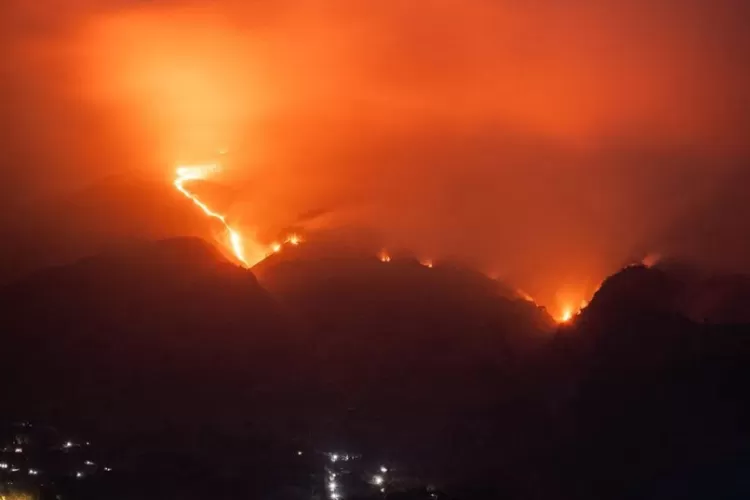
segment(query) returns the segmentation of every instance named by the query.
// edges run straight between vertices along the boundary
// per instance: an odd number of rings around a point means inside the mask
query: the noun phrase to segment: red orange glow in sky
[[[198,163],[221,147],[230,149],[220,175],[198,180],[188,170],[176,186],[222,225],[237,258],[251,263],[284,246],[277,238],[292,226],[313,232],[366,227],[385,248],[406,248],[431,258],[457,257],[521,287],[558,317],[574,314],[605,276],[648,253],[681,254],[719,265],[746,266],[750,241],[738,244],[736,235],[750,232],[727,193],[750,158],[746,140],[750,113],[745,95],[750,79],[741,49],[748,36],[742,21],[748,3],[731,0],[712,2],[602,0],[584,3],[441,0],[408,7],[397,2],[308,1],[240,2],[233,1],[101,2],[62,2],[57,10],[33,8],[30,2],[10,1],[0,51],[13,68],[5,79],[8,114],[0,139],[11,164],[25,166],[12,173],[28,188],[7,194],[17,196],[83,186],[100,177],[136,169],[154,183],[174,182],[174,162]],[[690,221],[701,216],[711,235],[697,236]],[[197,198],[204,184],[226,188]]]

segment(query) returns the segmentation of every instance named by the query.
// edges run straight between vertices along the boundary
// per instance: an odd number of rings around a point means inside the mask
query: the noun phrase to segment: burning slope
[[[282,244],[278,241],[273,242],[269,245],[264,253],[261,246],[257,241],[251,240],[253,250],[249,256],[245,245],[246,241],[240,233],[228,223],[225,216],[209,208],[207,204],[200,200],[196,194],[186,188],[185,184],[191,181],[206,180],[220,171],[222,167],[217,163],[194,165],[180,165],[176,171],[176,178],[173,183],[176,189],[195,204],[209,217],[219,220],[223,225],[227,233],[229,246],[234,257],[246,268],[250,268],[270,255],[281,252],[285,245],[297,246],[304,241],[299,234],[293,233],[285,235]]]
[[[224,226],[227,232],[233,253],[237,260],[241,262],[245,268],[250,267],[246,257],[242,238],[240,234],[227,223],[225,216],[211,210],[208,206],[198,199],[198,197],[184,186],[186,182],[197,180],[204,180],[219,171],[219,164],[207,164],[203,165],[181,166],[177,168],[176,173],[177,177],[174,182],[174,186],[185,196],[191,200],[196,205],[207,215],[220,221]]]

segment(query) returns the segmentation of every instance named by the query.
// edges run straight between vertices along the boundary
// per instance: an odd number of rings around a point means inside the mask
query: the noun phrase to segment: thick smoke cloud
[[[35,5],[16,0],[3,6],[3,108],[2,146],[7,198],[24,199],[83,185],[105,175],[136,169],[158,182],[168,182],[175,161],[204,157],[207,151],[228,148],[226,183],[232,187],[231,218],[263,239],[300,220],[328,227],[366,227],[378,232],[384,245],[409,248],[431,258],[457,256],[514,281],[548,305],[585,297],[605,275],[630,259],[652,252],[694,259],[705,265],[748,269],[748,203],[734,185],[747,178],[749,122],[746,3],[739,1],[488,2],[481,0],[445,0],[424,3],[327,1],[215,2],[58,1]]]

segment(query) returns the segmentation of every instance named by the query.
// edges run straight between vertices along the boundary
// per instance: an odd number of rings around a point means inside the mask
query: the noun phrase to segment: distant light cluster
[[[389,468],[385,465],[377,466],[377,472],[368,469],[361,459],[361,455],[343,452],[327,452],[326,456],[329,464],[324,469],[324,477],[325,491],[328,498],[332,500],[339,500],[349,495],[355,496],[368,495],[367,491],[375,490],[382,494],[386,492],[386,488],[389,483]]]
[[[83,449],[81,445],[75,441],[68,439],[50,447],[42,442],[35,442],[35,435],[30,433],[31,424],[25,422],[13,425],[22,429],[12,437],[12,444],[0,444],[0,451],[5,454],[5,460],[0,463],[0,486],[5,483],[10,484],[15,481],[19,474],[24,474],[37,481],[54,481],[54,477],[45,477],[43,464],[45,459],[43,455],[39,457],[39,452],[49,451],[53,453],[57,450],[66,452],[67,471],[60,471],[60,473],[80,479],[96,474],[99,469],[96,463],[89,459],[82,459],[76,450]],[[29,463],[30,457],[25,456],[29,449],[39,450],[34,452],[35,462]],[[104,466],[101,470],[109,472],[113,469]],[[85,446],[90,446],[91,442],[85,441]]]

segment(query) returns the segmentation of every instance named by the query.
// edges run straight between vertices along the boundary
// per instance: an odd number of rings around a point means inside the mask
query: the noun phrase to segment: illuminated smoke
[[[650,268],[657,264],[661,259],[661,255],[657,253],[651,253],[647,255],[642,259],[642,265],[648,268]]]
[[[520,289],[517,289],[516,292],[521,298],[536,305],[537,305],[536,301],[531,295]]]

